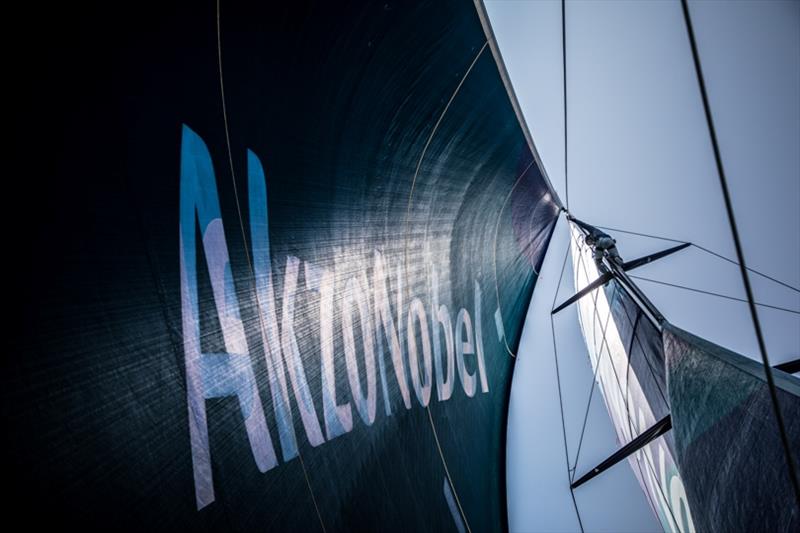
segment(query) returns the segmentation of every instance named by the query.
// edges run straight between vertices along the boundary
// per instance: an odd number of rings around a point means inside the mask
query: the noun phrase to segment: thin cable
[[[447,480],[451,489],[460,514],[468,533],[473,533],[470,527],[464,511],[459,499],[458,499],[454,483],[450,474],[438,436],[435,424],[433,420],[429,404],[426,408],[429,420],[433,433],[436,445],[444,468]]]
[[[796,292],[800,293],[800,289],[794,286],[770,276],[752,268],[746,267],[747,271],[751,272],[772,281]],[[692,243],[692,246],[701,250],[709,254],[717,257],[735,265],[740,266],[737,262],[711,250],[696,244]]]
[[[487,40],[477,53],[457,86],[448,101],[433,128],[425,144],[418,160],[409,193],[405,223],[406,229],[408,226],[413,195],[414,194],[416,181],[420,171],[422,162],[439,126],[461,88],[488,44]]]
[[[583,442],[590,408],[593,397],[593,393],[596,387],[597,374],[599,370],[602,360],[604,354],[609,351],[606,334],[611,317],[611,313],[609,313],[604,324],[601,328],[602,332],[602,337],[600,353],[596,362],[591,385],[590,393],[585,412],[578,446],[572,469],[572,482],[574,482],[577,471],[577,465],[579,461],[579,457]],[[617,297],[618,290],[615,285],[611,304],[608,306],[613,308],[613,304]],[[624,401],[627,406],[627,393]],[[596,296],[594,300],[595,306],[596,313]],[[626,376],[626,387],[629,382]],[[630,354],[630,348],[627,353]],[[630,356],[628,360],[630,364]],[[605,345],[605,351],[603,348]]]
[[[566,25],[565,21],[566,7],[565,8],[566,0],[562,0],[562,67],[563,75],[564,129],[564,166],[565,188],[565,195],[567,211],[569,211],[568,167],[568,124],[567,120],[568,116],[567,97],[567,73],[566,50]]]
[[[587,423],[589,413],[594,391],[597,385],[596,383],[597,375],[602,357],[604,352],[602,350],[600,355],[594,371],[591,386],[590,393],[583,421],[581,432],[574,462],[572,468],[573,473],[570,481],[574,482],[578,462]]]
[[[415,190],[415,185],[426,153],[443,119],[464,83],[489,43],[487,40],[476,54],[442,111],[429,135],[418,160],[409,193],[404,227],[406,236],[404,243],[403,268],[407,279],[409,279],[408,272],[408,241],[410,213],[412,205],[412,201]],[[471,533],[470,526],[459,499],[457,490],[450,474],[438,436],[435,425],[429,406],[426,406],[430,423],[439,455],[450,487],[462,519],[469,533]]]
[[[553,315],[551,311],[550,315],[551,329],[553,344],[555,365],[557,381],[563,440],[564,441],[565,459],[567,474],[567,478],[574,507],[581,531],[584,531],[580,514],[571,484],[571,474],[569,456],[566,433],[565,421],[561,389],[560,376],[558,362],[558,354]],[[554,309],[561,285],[570,249],[568,244],[565,254],[551,309]]]
[[[684,244],[685,241],[659,236],[614,228],[602,226],[596,226],[596,227],[610,231],[629,234],[656,239],[671,242]],[[775,278],[747,266],[748,271],[758,275],[785,287],[800,293],[800,289],[794,286]],[[695,243],[691,243],[691,246],[735,265],[739,266],[739,263],[727,257]]]
[[[767,382],[783,446],[789,472],[790,479],[793,485],[798,506],[800,509],[800,483],[797,478],[795,463],[786,432],[785,425],[778,401],[777,393],[765,343],[760,324],[746,265],[730,195],[725,175],[706,89],[697,46],[690,16],[687,0],[682,0],[681,4],[685,20],[697,77],[720,184],[724,200],[729,223],[734,242],[739,267],[748,302],[750,312],[764,367]]]
[[[690,287],[652,279],[644,277],[628,274],[632,278],[645,281],[652,283],[668,286],[694,292],[718,297],[741,302],[747,303],[748,300],[727,295]],[[762,303],[755,302],[755,305],[800,315],[800,311]]]
[[[234,167],[230,139],[224,88],[221,41],[221,17],[220,0],[216,0],[216,21],[219,76],[220,90],[226,141],[232,182],[239,223],[243,241],[243,245],[250,274],[255,283],[255,277],[253,265],[248,247],[235,177]],[[297,454],[308,490],[319,522],[324,533],[326,529],[310,480],[304,460],[298,446]],[[263,333],[267,330],[262,314],[262,310],[257,289],[255,295],[259,321]]]
[[[499,284],[497,272],[497,242],[500,220],[506,205],[512,194],[527,172],[535,162],[533,159],[522,172],[511,188],[506,196],[496,220],[493,244],[493,261],[494,281],[497,305],[501,325],[504,327],[499,292]],[[506,351],[510,356],[515,358],[516,354],[510,349],[505,335],[503,335],[503,340]],[[533,270],[538,276],[539,273]]]

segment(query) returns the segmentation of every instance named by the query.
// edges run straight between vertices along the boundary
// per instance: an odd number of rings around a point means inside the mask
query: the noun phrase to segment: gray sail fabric
[[[674,438],[680,470],[699,531],[719,532],[738,531],[797,531],[800,527],[800,510],[797,506],[762,364],[688,333],[670,324],[665,324],[663,333]],[[773,368],[779,401],[792,449],[797,453],[800,449],[800,379]]]

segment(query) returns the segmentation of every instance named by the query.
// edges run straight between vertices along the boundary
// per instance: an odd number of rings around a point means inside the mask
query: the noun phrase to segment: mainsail
[[[29,260],[15,281],[27,289],[16,358],[3,389],[6,458],[13,458],[10,507],[33,528],[55,516],[60,526],[92,525],[115,529],[491,531],[505,527],[504,446],[508,388],[524,314],[560,208],[517,111],[481,7],[464,1],[437,0],[412,5],[375,3],[172,2],[152,7],[128,2],[107,26],[101,8],[64,9],[36,22],[47,38],[30,83],[38,104],[25,122],[42,127],[36,163],[43,179],[31,183],[42,214],[26,237]]]

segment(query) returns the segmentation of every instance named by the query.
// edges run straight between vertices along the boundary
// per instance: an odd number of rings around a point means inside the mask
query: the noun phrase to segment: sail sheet
[[[796,531],[800,526],[800,515],[763,368],[759,363],[693,335],[670,324],[664,324],[664,342],[674,434],[678,461],[692,506],[703,511],[695,513],[699,530],[712,532],[735,531]],[[800,381],[789,374],[773,369],[778,400],[786,426],[788,440],[795,455],[800,449]]]
[[[410,5],[379,2],[222,2],[116,3],[114,7],[54,6],[46,18],[17,19],[37,26],[36,68],[24,67],[31,106],[17,133],[39,140],[29,156],[35,170],[21,195],[36,200],[37,217],[24,234],[23,258],[15,282],[25,289],[14,346],[16,355],[4,375],[3,399],[6,457],[11,458],[9,506],[33,527],[56,517],[60,525],[89,524],[113,529],[494,531],[505,526],[505,416],[514,355],[526,309],[560,209],[517,112],[480,10],[468,1],[435,0]]]

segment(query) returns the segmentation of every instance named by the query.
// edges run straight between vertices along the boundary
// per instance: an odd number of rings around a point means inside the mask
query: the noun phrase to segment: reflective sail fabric
[[[800,510],[797,506],[762,364],[690,334],[667,323],[664,328],[664,341],[674,435],[678,461],[693,509],[703,510],[694,514],[699,530],[713,532],[738,531],[797,531],[800,527]],[[800,450],[800,380],[773,368],[777,393],[791,448],[797,454]]]
[[[192,2],[140,2],[55,7],[11,18],[32,32],[26,62],[12,65],[26,85],[17,135],[29,143],[19,197],[33,201],[30,225],[17,229],[20,270],[13,279],[26,293],[15,309],[13,356],[6,358],[2,395],[9,509],[25,516],[25,525],[93,525],[107,529],[357,531],[491,531],[505,528],[505,424],[513,357],[530,297],[559,209],[509,94],[481,6],[460,0],[413,2]]]
[[[615,430],[620,447],[630,442],[669,413],[669,398],[661,333],[616,281],[612,280],[606,286],[595,290],[578,301],[578,315],[597,383]],[[676,460],[676,449],[672,431],[652,441],[627,459],[665,531],[686,533],[695,531],[693,516]],[[582,232],[571,223],[573,269],[575,277],[575,290],[578,291],[600,277],[589,246],[585,244]]]

